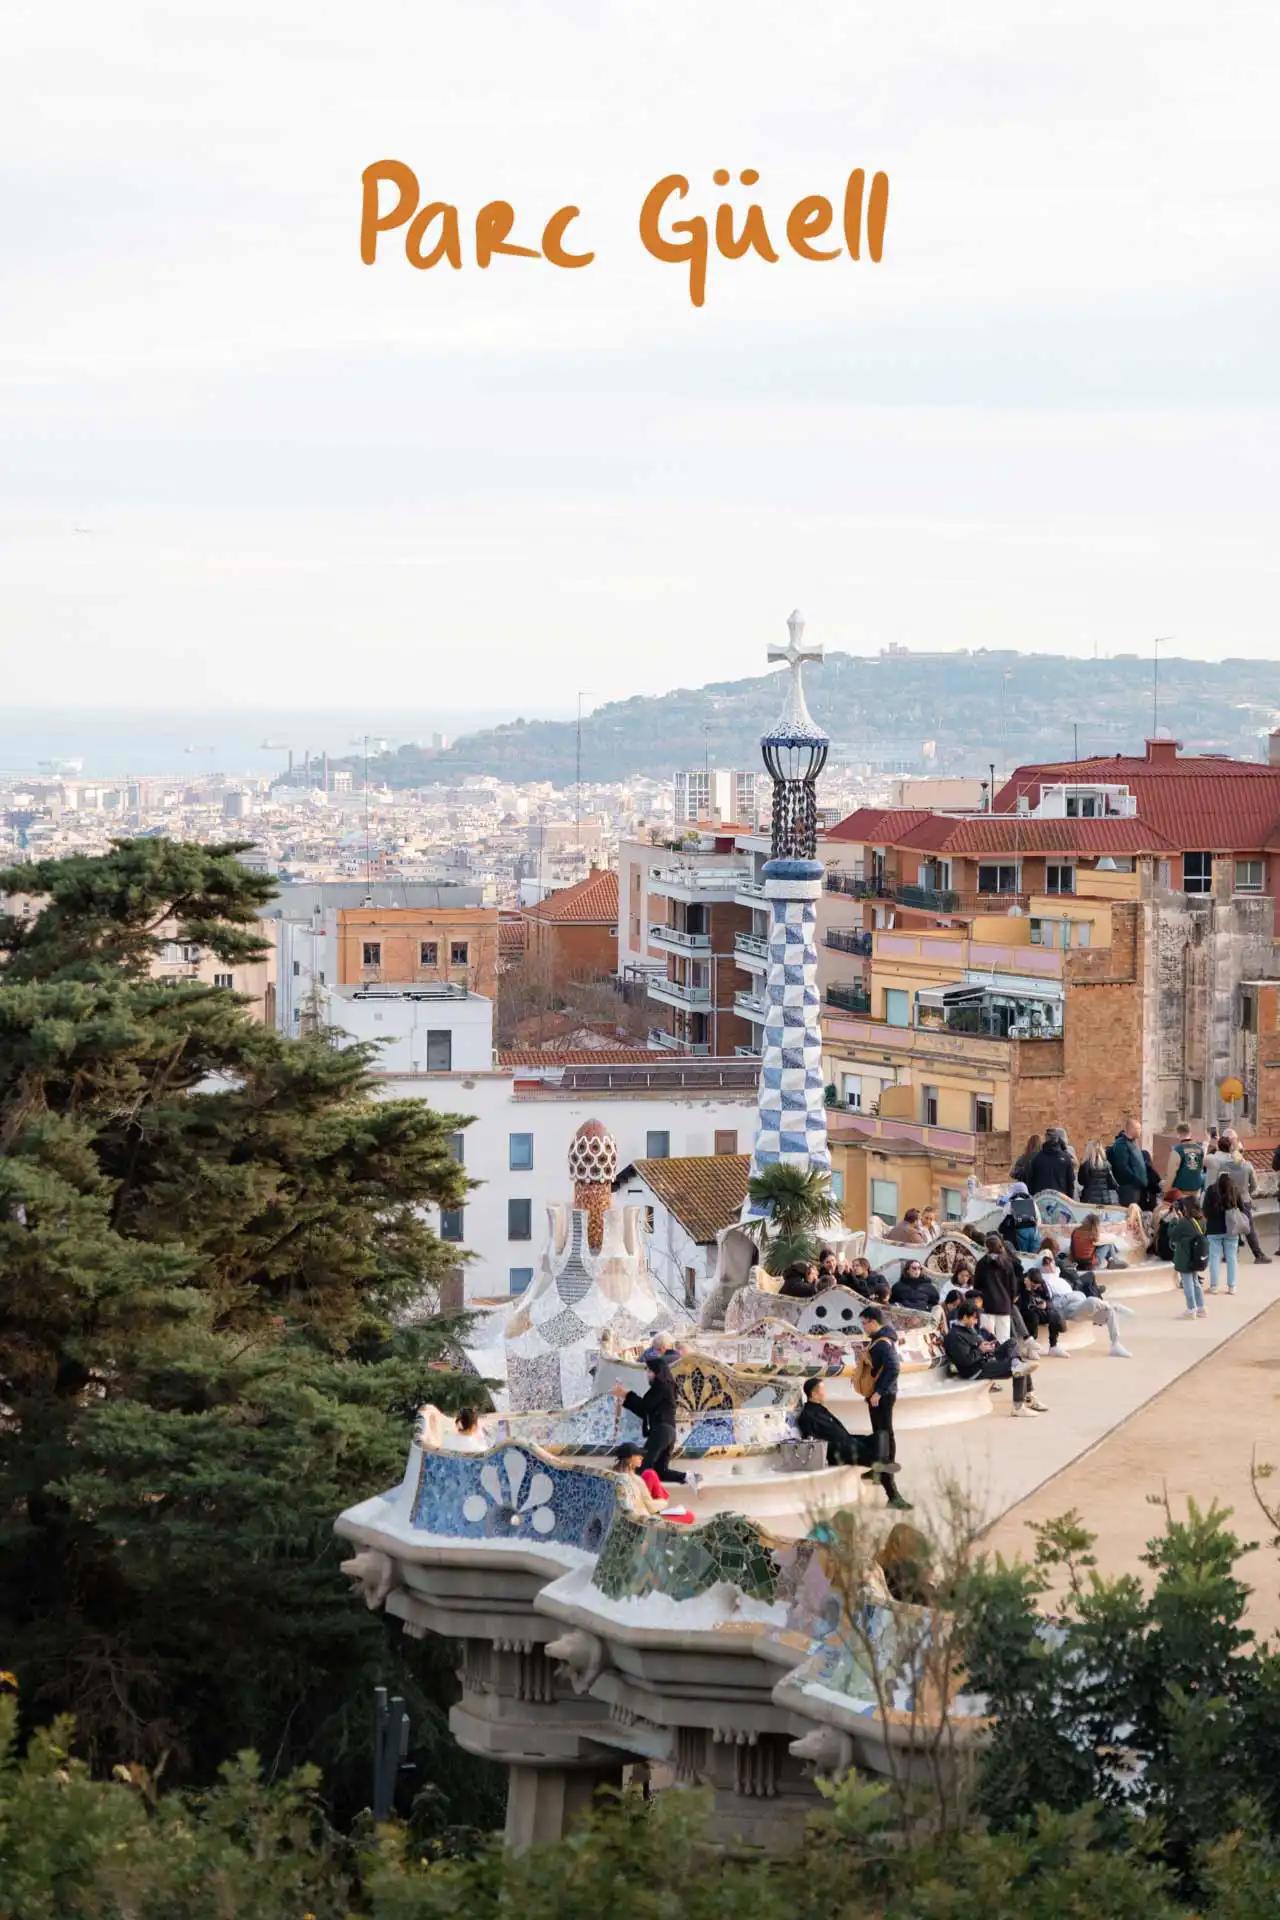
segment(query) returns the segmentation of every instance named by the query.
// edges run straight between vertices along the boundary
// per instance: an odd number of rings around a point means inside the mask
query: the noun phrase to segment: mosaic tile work
[[[848,1288],[836,1287],[812,1300],[794,1299],[746,1286],[733,1296],[725,1315],[725,1333],[743,1332],[767,1320],[787,1321],[799,1331],[824,1333],[833,1338],[861,1336],[860,1313],[868,1302]],[[914,1333],[930,1334],[936,1327],[936,1315],[888,1305],[883,1310],[887,1322],[902,1336]]]
[[[581,1406],[564,1412],[538,1410],[496,1417],[490,1423],[495,1434],[554,1453],[596,1458],[607,1457],[623,1439],[640,1439],[640,1421],[610,1394],[598,1394]],[[695,1458],[710,1455],[735,1456],[764,1453],[795,1436],[794,1415],[789,1406],[711,1410],[677,1419],[677,1455]],[[784,1396],[790,1401],[797,1399],[792,1389]]]
[[[1066,1248],[1071,1232],[1089,1216],[1097,1215],[1101,1240],[1114,1244],[1122,1257],[1130,1261],[1144,1259],[1147,1253],[1146,1229],[1136,1230],[1128,1225],[1127,1209],[1119,1206],[1094,1206],[1048,1190],[1035,1195],[1037,1211],[1043,1225],[1052,1232],[1060,1248]]]
[[[609,1599],[641,1598],[658,1593],[673,1601],[693,1600],[719,1583],[728,1582],[753,1599],[769,1602],[777,1598],[781,1571],[775,1551],[759,1529],[741,1515],[722,1513],[700,1526],[677,1529],[619,1512],[599,1557],[591,1582]]]
[[[784,1163],[829,1174],[831,1165],[828,1143],[817,978],[816,915],[824,868],[817,861],[781,858],[766,862],[763,873],[770,914],[768,965],[764,995],[768,1010],[763,1030],[756,1133],[750,1171],[753,1176],[766,1166]],[[765,1210],[745,1202],[744,1217],[761,1217]]]
[[[607,1535],[617,1504],[617,1490],[612,1476],[585,1468],[569,1468],[544,1459],[526,1445],[499,1445],[486,1454],[466,1455],[424,1451],[412,1507],[412,1527],[447,1538],[525,1540],[532,1544],[563,1544],[598,1553]]]

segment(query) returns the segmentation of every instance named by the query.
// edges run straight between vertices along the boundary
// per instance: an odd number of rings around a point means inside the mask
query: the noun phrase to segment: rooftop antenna
[[[1073,722],[1073,759],[1078,762],[1079,758],[1078,727],[1078,722]]]
[[[576,753],[576,801],[575,832],[577,844],[581,848],[582,763],[582,702],[585,697],[592,697],[592,690],[578,690],[577,695]]]
[[[1159,648],[1174,636],[1158,636],[1153,639],[1153,713],[1152,736],[1157,739],[1159,732]]]

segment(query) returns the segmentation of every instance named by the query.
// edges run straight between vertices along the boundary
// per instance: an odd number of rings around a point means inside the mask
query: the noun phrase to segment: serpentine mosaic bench
[[[743,1333],[760,1323],[775,1320],[785,1321],[802,1334],[862,1339],[861,1312],[870,1303],[851,1289],[838,1285],[809,1300],[801,1300],[744,1285],[733,1297],[725,1314],[725,1334]],[[937,1329],[936,1314],[886,1305],[881,1309],[887,1322],[901,1337],[911,1334],[926,1334]]]

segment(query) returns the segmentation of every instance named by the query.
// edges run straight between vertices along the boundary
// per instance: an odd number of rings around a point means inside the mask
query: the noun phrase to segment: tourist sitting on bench
[[[876,1458],[877,1450],[872,1435],[853,1435],[825,1404],[824,1378],[816,1376],[804,1381],[802,1403],[796,1418],[797,1433],[801,1439],[826,1443],[826,1465],[870,1467]]]
[[[1018,1358],[1016,1343],[1011,1339],[998,1343],[980,1330],[978,1310],[970,1303],[963,1303],[951,1322],[943,1343],[948,1362],[958,1377],[964,1380],[1013,1380],[1013,1413],[1019,1415],[1028,1411],[1039,1413],[1048,1410],[1032,1395],[1030,1373],[1033,1364]]]
[[[918,1312],[927,1312],[935,1310],[939,1303],[938,1289],[919,1260],[914,1258],[905,1262],[901,1276],[892,1286],[889,1293],[889,1304]]]
[[[627,1441],[614,1450],[619,1472],[637,1483],[633,1489],[637,1502],[645,1512],[677,1524],[692,1524],[695,1517],[690,1510],[673,1505],[667,1490],[653,1469],[642,1467],[644,1449],[637,1443]]]
[[[1066,1350],[1059,1347],[1059,1338],[1065,1327],[1065,1319],[1055,1305],[1040,1272],[1033,1268],[1023,1273],[1015,1301],[1015,1306],[1030,1338],[1035,1339],[1041,1326],[1047,1328],[1050,1356],[1057,1358],[1069,1358]]]
[[[879,1290],[883,1287],[883,1297],[887,1298],[889,1289],[884,1277],[872,1268],[869,1261],[864,1256],[857,1256],[848,1263],[848,1270],[841,1283],[868,1299],[880,1299],[882,1295]]]
[[[1090,1273],[1082,1272],[1078,1275],[1079,1286],[1073,1287],[1061,1273],[1051,1256],[1045,1256],[1039,1270],[1055,1307],[1068,1322],[1077,1319],[1084,1319],[1108,1328],[1111,1357],[1133,1357],[1119,1340],[1118,1308],[1098,1297],[1097,1282]],[[1085,1291],[1086,1286],[1093,1289],[1092,1295]]]

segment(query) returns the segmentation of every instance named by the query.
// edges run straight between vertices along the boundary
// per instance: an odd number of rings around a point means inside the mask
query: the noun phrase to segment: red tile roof
[[[899,834],[933,817],[929,809],[917,808],[896,808],[878,806],[859,808],[824,834],[824,839],[877,845],[897,844]]]
[[[495,1050],[495,1064],[501,1069],[540,1067],[550,1069],[566,1066],[614,1065],[627,1064],[655,1064],[665,1060],[683,1057],[670,1050],[657,1051],[647,1048],[605,1047],[598,1049],[580,1048],[557,1051],[551,1048],[524,1047]]]
[[[541,901],[524,910],[526,918],[555,923],[603,923],[616,926],[618,918],[618,877],[616,871],[608,869],[593,869],[586,878],[572,885],[549,894]]]
[[[503,918],[499,922],[499,953],[509,953],[524,952],[527,942],[527,929],[523,917]]]
[[[1215,755],[1178,756],[1173,742],[1149,742],[1147,757],[1121,755],[1019,767],[995,798],[996,813],[1013,813],[1021,795],[1034,807],[1044,786],[1067,781],[1127,785],[1137,801],[1138,818],[1178,848],[1216,852],[1255,852],[1280,845],[1280,766]]]
[[[1139,819],[1034,819],[1018,814],[986,814],[962,819],[937,814],[906,833],[894,837],[892,844],[907,849],[952,854],[1045,854],[1122,855],[1175,851],[1180,845]]]
[[[739,1219],[746,1196],[750,1162],[749,1154],[681,1157],[661,1159],[641,1158],[633,1163],[635,1171],[699,1245],[712,1243],[720,1232]]]

